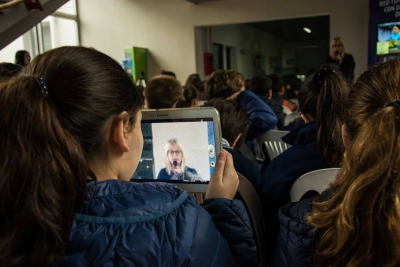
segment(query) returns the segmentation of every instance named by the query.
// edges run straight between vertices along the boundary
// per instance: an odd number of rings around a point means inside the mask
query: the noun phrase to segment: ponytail
[[[313,74],[303,85],[299,94],[299,103],[301,111],[304,114],[311,120],[315,120],[317,127],[317,141],[319,154],[329,162],[332,167],[336,167],[340,165],[344,149],[341,138],[341,128],[344,116],[345,104],[349,91],[349,86],[341,75],[329,69],[325,68]]]
[[[89,169],[85,154],[78,140],[72,136],[63,124],[58,110],[52,105],[51,94],[46,96],[46,90],[38,82],[36,77],[15,77],[0,84],[0,223],[0,266],[48,266],[55,262],[64,253],[69,231],[69,225],[82,202],[87,176]]]
[[[342,168],[336,180],[332,185],[334,194],[327,202],[314,202],[314,212],[307,220],[318,229],[327,229],[321,238],[315,258],[317,266],[400,266],[400,228],[398,227],[400,219],[400,208],[399,204],[400,194],[400,109],[393,107],[388,107],[371,116],[358,130],[359,134],[354,139],[350,149],[346,152]]]

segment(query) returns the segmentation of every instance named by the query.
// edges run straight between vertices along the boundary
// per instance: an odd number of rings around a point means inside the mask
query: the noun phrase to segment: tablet
[[[143,181],[176,183],[177,186],[190,192],[205,192],[207,186],[215,167],[217,156],[222,149],[220,121],[218,111],[211,107],[201,107],[197,108],[166,109],[152,110],[143,110],[141,124],[144,142],[143,150],[139,164],[131,180],[138,182]]]

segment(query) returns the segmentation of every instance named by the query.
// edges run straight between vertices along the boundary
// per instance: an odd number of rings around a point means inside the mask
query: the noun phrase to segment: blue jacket
[[[101,182],[88,182],[83,205],[72,223],[66,255],[61,262],[61,266],[232,266],[231,253],[239,265],[254,265],[257,260],[257,253],[250,222],[244,207],[240,201],[221,199],[209,199],[204,202],[204,208],[197,206],[194,198],[172,184],[158,183],[134,183],[115,180],[109,180]]]
[[[280,227],[278,239],[276,245],[276,249],[273,255],[270,263],[270,267],[310,267],[314,266],[313,261],[317,245],[315,240],[314,229],[311,225],[306,224],[305,220],[308,214],[311,214],[312,210],[312,203],[313,197],[299,202],[292,203],[280,209],[279,214]]]
[[[283,111],[283,106],[280,104],[269,98],[265,96],[259,96],[273,111],[275,114],[277,118],[277,125],[278,129],[282,129],[284,126],[285,117],[285,113]]]
[[[252,92],[248,90],[245,90],[238,94],[237,102],[245,109],[249,119],[249,128],[247,136],[247,140],[252,140],[264,132],[275,128],[277,124],[277,118],[275,114],[269,106],[260,98]]]
[[[284,199],[289,202],[289,190],[297,178],[306,173],[316,170],[330,167],[327,161],[319,155],[317,145],[317,130],[315,122],[310,122],[300,126],[283,137],[282,140],[292,146],[277,157],[273,159],[266,170],[262,175],[261,195],[273,199]]]
[[[317,130],[315,122],[309,122],[300,126],[283,137],[282,140],[292,146],[270,162],[265,172],[261,176],[260,198],[263,208],[263,212],[265,220],[265,225],[267,234],[270,238],[267,240],[268,252],[267,256],[271,254],[274,249],[279,228],[278,213],[280,207],[284,206],[290,201],[289,194],[290,188],[296,180],[302,175],[311,171],[330,167],[327,161],[319,155],[317,147]]]

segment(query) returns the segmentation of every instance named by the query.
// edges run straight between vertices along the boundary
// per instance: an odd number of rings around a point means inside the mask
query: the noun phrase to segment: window
[[[44,19],[30,30],[18,38],[0,51],[0,62],[14,62],[15,58],[15,52],[19,50],[26,50],[31,54],[31,58],[33,58],[39,54],[60,46],[71,45],[80,45],[78,27],[78,22],[76,8],[76,0],[71,0],[65,4],[52,14]]]

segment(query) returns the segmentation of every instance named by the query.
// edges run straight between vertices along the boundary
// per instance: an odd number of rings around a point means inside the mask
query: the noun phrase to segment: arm
[[[248,90],[244,90],[239,94],[237,98],[237,102],[245,109],[247,114],[249,118],[249,128],[247,138],[248,141],[253,139],[262,133],[268,130],[274,129],[277,123],[277,119],[275,114],[272,110],[262,99],[257,96],[252,92]]]
[[[257,264],[257,250],[249,217],[243,204],[240,200],[230,200],[222,198],[216,198],[212,199],[206,199],[202,205],[209,213],[218,230],[228,242],[230,247],[230,250],[237,263],[241,266],[252,266]]]

